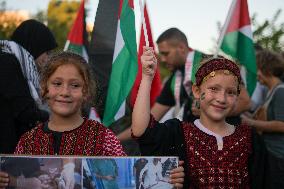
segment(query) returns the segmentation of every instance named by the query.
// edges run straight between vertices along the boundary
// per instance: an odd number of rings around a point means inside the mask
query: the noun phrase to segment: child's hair
[[[256,60],[257,66],[259,70],[266,75],[272,75],[279,78],[283,77],[284,71],[284,66],[283,59],[280,54],[267,50],[262,50],[256,54]]]
[[[41,74],[41,78],[40,82],[41,88],[41,95],[43,100],[46,100],[48,92],[48,88],[47,84],[48,80],[51,76],[57,69],[59,67],[63,65],[70,65],[68,64],[75,66],[79,73],[82,77],[84,82],[83,87],[83,94],[86,98],[87,99],[83,102],[83,106],[85,106],[89,104],[94,105],[95,101],[96,92],[96,88],[97,86],[92,73],[91,69],[85,59],[79,55],[74,53],[65,51],[66,52],[58,52],[55,54],[51,55]]]
[[[227,75],[231,75],[229,74],[236,76],[238,81],[238,93],[240,92],[241,78],[239,66],[234,62],[230,60],[223,57],[219,57],[215,58],[213,57],[204,60],[199,64],[201,65],[195,75],[196,80],[195,84],[197,85],[195,86],[199,86],[210,77],[214,77],[216,73],[221,72]]]

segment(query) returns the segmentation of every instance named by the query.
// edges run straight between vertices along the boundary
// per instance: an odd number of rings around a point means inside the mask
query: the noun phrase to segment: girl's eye
[[[71,85],[72,88],[77,88],[81,86],[80,84],[74,83],[72,84]]]
[[[215,92],[219,89],[216,87],[211,87],[209,89],[213,92]]]
[[[229,90],[228,92],[227,90],[227,94],[231,96],[233,96],[237,95],[237,91],[233,90]]]
[[[52,85],[57,87],[58,86],[62,85],[61,84],[61,82],[52,82]]]

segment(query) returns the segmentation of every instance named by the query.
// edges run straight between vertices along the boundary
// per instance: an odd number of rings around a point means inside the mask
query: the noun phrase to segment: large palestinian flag
[[[244,82],[248,91],[251,96],[255,88],[257,79],[256,76],[256,69],[257,71],[256,64],[255,53],[252,34],[251,25],[249,14],[247,0],[233,0],[233,1],[220,37],[219,44],[220,49],[226,54],[237,60],[242,66],[242,74]]]
[[[106,102],[104,109],[103,124],[108,126],[115,121],[125,115],[125,111],[126,99],[130,92],[134,83],[136,77],[137,71],[137,56],[136,33],[135,28],[134,5],[133,0],[120,0],[119,12],[117,29],[115,45],[111,74],[109,82],[107,95]]]

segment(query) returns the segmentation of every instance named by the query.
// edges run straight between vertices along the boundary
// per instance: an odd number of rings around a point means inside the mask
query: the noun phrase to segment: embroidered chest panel
[[[193,125],[184,123],[183,128],[185,138],[186,152],[189,163],[188,167],[191,184],[201,187],[216,186],[224,186],[228,188],[236,186],[244,186],[248,185],[248,159],[252,150],[251,145],[251,134],[250,129],[243,126],[236,128],[235,132],[231,135],[223,138],[224,145],[222,150],[218,150],[216,138],[203,132]]]

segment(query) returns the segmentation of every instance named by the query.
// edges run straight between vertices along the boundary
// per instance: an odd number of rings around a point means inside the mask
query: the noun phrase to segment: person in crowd
[[[185,77],[185,74],[190,72],[193,65],[192,64],[190,56],[190,51],[193,50],[189,47],[186,35],[183,32],[176,28],[170,28],[162,33],[156,41],[158,46],[159,51],[159,55],[160,61],[165,63],[167,67],[172,73],[169,78],[166,82],[162,90],[160,95],[157,99],[151,110],[151,112],[155,119],[158,121],[168,112],[170,108],[175,107],[174,113],[174,117],[179,117],[180,113],[182,120],[188,120],[195,119],[194,114],[187,107],[188,104],[191,105],[190,101],[195,101],[191,91],[192,81],[187,77]],[[230,123],[235,123],[240,121],[239,115],[243,112],[249,110],[250,106],[250,99],[247,92],[243,86],[237,102],[235,107],[230,113],[228,117]],[[205,59],[211,56],[203,54],[201,59]]]
[[[186,99],[187,99],[191,91],[191,80],[186,80],[185,82],[184,73],[186,72],[185,65],[189,65],[186,67],[192,67],[190,60],[189,53],[191,49],[188,45],[187,37],[184,33],[177,28],[170,28],[162,33],[158,38],[156,42],[158,46],[159,53],[159,57],[161,62],[165,63],[168,70],[172,72],[169,78],[166,82],[162,90],[160,96],[156,100],[153,106],[151,111],[156,120],[160,120],[170,109],[170,108],[175,106],[175,115],[177,115],[181,109],[181,107]],[[173,91],[171,85],[177,86]]]
[[[167,112],[174,106],[174,115],[169,117],[176,117],[184,121],[195,121],[199,116],[199,102],[197,98],[195,100],[191,90],[192,82],[185,74],[191,71],[192,65],[190,54],[191,48],[189,47],[187,38],[185,34],[177,28],[170,28],[162,33],[158,38],[156,42],[158,46],[160,61],[166,64],[167,68],[172,72],[168,80],[166,81],[162,90],[156,101],[151,109],[151,113],[156,120],[160,121]],[[227,117],[228,122],[234,124],[239,124],[241,121],[240,114],[250,109],[251,105],[250,98],[243,84],[237,103]],[[129,128],[117,136],[121,142],[131,138],[131,129]],[[212,56],[210,55],[203,54],[201,59],[206,59]]]
[[[27,20],[20,24],[13,33],[10,40],[0,40],[0,105],[0,124],[1,128],[0,141],[0,153],[5,154],[9,154],[13,153],[21,135],[35,126],[37,121],[44,121],[48,120],[48,113],[41,109],[44,109],[40,100],[39,73],[42,65],[46,63],[47,56],[49,52],[57,47],[57,44],[53,35],[49,29],[43,24],[35,20]]]
[[[267,149],[268,155],[266,165],[267,165],[266,172],[266,188],[284,188],[284,183],[283,179],[284,175],[284,112],[284,106],[283,102],[284,98],[284,85],[282,79],[284,72],[284,63],[282,57],[278,54],[267,50],[263,50],[258,52],[256,56],[257,70],[257,74],[259,82],[267,87],[269,91],[264,101],[264,104],[258,110],[255,115],[255,119],[250,118],[244,115],[242,117],[244,122],[255,128],[259,131],[262,132],[262,136]]]
[[[15,154],[36,155],[75,155],[98,156],[126,156],[120,143],[112,131],[111,131],[98,122],[82,117],[81,111],[84,106],[93,101],[95,94],[95,82],[92,76],[91,70],[83,57],[79,55],[69,52],[61,52],[51,56],[42,72],[40,85],[42,98],[46,101],[50,109],[50,117],[48,121],[39,123],[36,127],[27,132],[21,137],[15,150]],[[179,167],[172,173],[173,181],[176,185],[182,187],[183,168]],[[0,188],[8,185],[9,181],[9,174],[0,171]]]
[[[257,109],[258,108],[263,104],[268,91],[268,88],[264,85],[257,81],[257,83],[254,91],[251,97],[251,106],[249,111],[251,112],[255,112]],[[258,53],[264,50],[262,46],[256,43],[254,46],[255,52]]]
[[[137,139],[141,149],[142,155],[175,155],[179,156],[181,160],[185,160],[185,184],[186,188],[205,188],[216,187],[249,188],[250,186],[248,163],[252,152],[252,133],[250,127],[243,124],[237,126],[228,124],[225,120],[234,107],[237,101],[241,86],[241,79],[239,67],[233,62],[224,58],[210,58],[201,63],[200,67],[195,75],[196,79],[196,83],[192,86],[192,91],[195,98],[199,100],[200,106],[200,118],[192,122],[182,122],[177,119],[172,119],[160,124],[150,113],[150,92],[151,84],[157,65],[157,61],[154,55],[153,49],[145,47],[141,59],[143,71],[142,78],[132,116],[132,136]]]
[[[55,181],[55,177],[60,177],[60,182],[56,184],[59,185],[64,186],[65,189],[73,189],[75,182],[74,174],[75,162],[73,158],[55,159],[52,161],[48,161],[49,163],[51,162],[55,164],[50,167],[46,168],[41,164],[41,160],[38,158],[16,157],[13,157],[1,157],[1,171],[4,171],[9,174],[9,178],[10,180],[8,189],[17,188],[22,188],[26,189],[30,188],[34,189],[51,188],[55,187],[56,183],[51,181]],[[52,166],[56,166],[56,170],[52,175],[45,169],[50,169]],[[56,174],[60,173],[59,176]],[[61,169],[61,173],[59,172]]]
[[[138,159],[134,164],[133,169],[133,174],[135,177],[135,179],[136,189],[143,189],[140,186],[141,182],[139,181],[139,177],[142,169],[144,168],[147,163],[148,162],[146,158],[142,158]]]
[[[114,159],[108,158],[110,159],[95,159],[91,161],[92,163],[92,171],[94,174],[96,178],[100,180],[104,189],[119,189],[118,185],[116,180],[118,176],[118,168],[116,163]]]
[[[165,180],[162,175],[162,166],[161,161],[160,163],[161,158],[153,158],[153,159],[148,161],[147,163],[141,171],[139,176],[139,180],[141,187],[142,185],[144,189],[149,189],[154,188],[154,186],[158,184],[160,181],[164,181],[165,183]],[[143,181],[142,179],[143,177]]]
[[[90,155],[113,156],[121,156],[125,155],[120,143],[111,131],[98,122],[82,117],[82,108],[89,103],[94,102],[95,90],[95,82],[92,78],[92,74],[85,60],[79,55],[69,52],[61,52],[51,57],[48,62],[42,73],[41,81],[42,97],[47,103],[50,109],[50,117],[48,121],[39,124],[33,129],[24,134],[21,138],[14,153],[19,154],[44,155],[51,155],[55,154],[62,155]],[[29,140],[33,137],[33,141]]]

